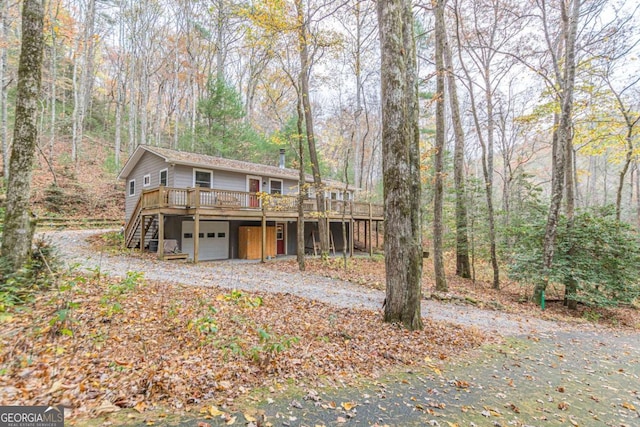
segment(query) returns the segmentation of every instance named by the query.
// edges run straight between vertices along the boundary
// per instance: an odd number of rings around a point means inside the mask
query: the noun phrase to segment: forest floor
[[[161,262],[147,255],[99,250],[88,238],[97,231],[47,232],[68,264],[78,266],[54,290],[43,294],[25,308],[0,315],[0,401],[4,404],[62,404],[69,408],[69,421],[78,425],[251,425],[255,426],[376,425],[482,426],[487,425],[637,425],[640,402],[640,354],[637,312],[624,315],[616,327],[593,323],[598,317],[563,318],[552,312],[540,315],[535,307],[510,309],[510,296],[502,306],[490,306],[482,284],[475,284],[475,295],[465,291],[423,300],[424,331],[410,333],[381,322],[381,306],[384,295],[374,280],[342,279],[309,262],[309,272],[299,273],[288,260],[265,263],[233,261],[203,263]],[[379,260],[358,259],[358,271],[372,273]]]

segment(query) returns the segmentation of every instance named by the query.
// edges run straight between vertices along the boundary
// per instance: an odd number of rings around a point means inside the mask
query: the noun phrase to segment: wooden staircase
[[[145,242],[148,242],[152,239],[157,238],[158,230],[158,220],[156,216],[146,216],[144,223],[142,225],[141,205],[141,198],[139,198],[134,212],[129,220],[125,229],[125,244],[127,248],[136,248],[140,246],[141,232],[144,228]]]

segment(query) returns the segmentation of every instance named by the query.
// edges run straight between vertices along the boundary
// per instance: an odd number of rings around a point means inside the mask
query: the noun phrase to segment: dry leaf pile
[[[341,309],[289,295],[255,294],[217,289],[144,282],[139,275],[133,274],[121,281],[100,277],[70,279],[60,290],[39,295],[34,303],[0,316],[0,402],[19,405],[36,404],[61,404],[74,409],[74,415],[104,414],[125,406],[141,410],[159,403],[179,408],[204,402],[231,406],[234,399],[253,387],[303,381],[307,384],[332,384],[350,380],[359,375],[374,376],[386,368],[406,366],[424,367],[481,344],[484,338],[478,331],[425,320],[425,330],[418,332],[407,332],[395,326],[382,323],[380,312]]]

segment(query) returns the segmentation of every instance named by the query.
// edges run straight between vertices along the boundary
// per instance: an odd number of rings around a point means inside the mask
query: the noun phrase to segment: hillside
[[[69,218],[97,218],[122,219],[124,214],[124,184],[117,180],[118,170],[114,167],[111,153],[107,142],[89,138],[85,143],[85,152],[80,155],[76,166],[71,161],[70,142],[63,139],[58,140],[54,147],[51,167],[44,156],[48,154],[48,150],[38,151],[32,183],[32,196],[33,208],[38,216],[53,216]]]

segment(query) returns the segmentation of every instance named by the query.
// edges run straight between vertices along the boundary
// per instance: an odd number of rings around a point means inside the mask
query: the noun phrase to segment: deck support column
[[[262,214],[261,229],[262,235],[262,239],[261,244],[262,242],[261,259],[261,263],[265,263],[266,261],[266,215],[263,206]]]
[[[194,254],[193,261],[196,265],[197,264],[199,260],[199,237],[200,215],[199,210],[197,207],[195,212],[194,219]],[[197,194],[197,195],[199,199],[199,194]]]
[[[141,215],[140,236],[140,250],[141,254],[144,251],[145,237],[146,228],[145,223],[145,215]]]
[[[354,239],[355,235],[354,228],[355,222],[353,218],[353,216],[350,220],[350,225],[349,229],[350,233],[350,257],[354,257]]]
[[[373,226],[372,213],[372,205],[373,204],[369,203],[369,214],[368,227],[369,247],[369,255],[372,256],[373,254],[373,239],[372,241],[373,234],[372,236],[373,229],[372,224]]]
[[[158,217],[158,244],[157,251],[158,257],[160,260],[164,260],[164,214],[159,212]]]

